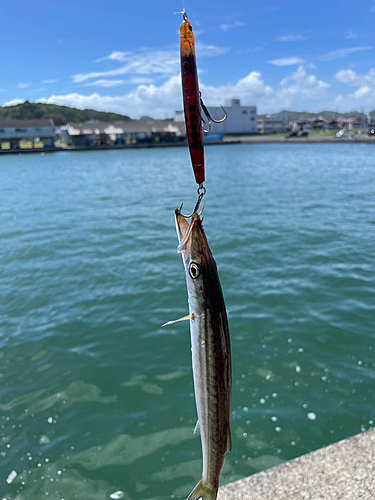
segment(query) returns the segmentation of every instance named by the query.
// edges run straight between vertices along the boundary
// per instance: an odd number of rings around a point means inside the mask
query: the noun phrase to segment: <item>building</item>
[[[211,129],[210,133],[215,134],[253,134],[257,133],[257,113],[256,106],[242,106],[239,99],[230,99],[225,104],[225,111],[227,114],[227,119],[221,123],[211,123]],[[213,119],[220,120],[223,118],[224,114],[222,107],[207,107],[208,110]],[[175,122],[177,123],[184,122],[184,111],[175,111]]]
[[[34,145],[35,140],[39,140],[43,142],[45,147],[54,147],[55,129],[53,119],[41,119],[39,120],[0,120],[0,144],[3,142],[9,142],[11,150],[20,148],[20,141],[30,141]]]
[[[276,114],[266,115],[262,118],[258,118],[258,133],[263,134],[281,133],[285,133],[288,128],[288,113],[278,113]]]
[[[362,129],[367,128],[368,124],[367,125],[367,120],[361,115],[362,116],[351,117],[346,119],[345,123],[346,127],[350,130],[357,129]]]
[[[91,146],[114,145],[145,143],[170,142],[175,142],[184,139],[185,135],[185,126],[171,121],[156,120],[150,121],[131,120],[122,122],[105,122],[79,123],[72,123],[60,128],[59,134],[62,140],[70,145],[79,146]]]

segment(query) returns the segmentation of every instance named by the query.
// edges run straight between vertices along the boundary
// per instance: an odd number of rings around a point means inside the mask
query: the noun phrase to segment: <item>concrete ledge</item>
[[[304,499],[315,500],[375,500],[375,430],[371,430],[316,451],[276,467],[220,488],[218,500],[300,500]]]

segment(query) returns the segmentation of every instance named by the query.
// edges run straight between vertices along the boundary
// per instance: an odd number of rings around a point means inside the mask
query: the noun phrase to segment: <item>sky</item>
[[[340,113],[355,110],[367,112],[375,109],[375,0],[356,2],[352,0],[233,0],[229,1],[193,0],[89,0],[66,0],[62,2],[18,0],[2,0],[2,44],[0,74],[0,105],[11,105],[26,100],[116,112],[135,118],[146,115],[156,118],[172,117],[175,110],[182,110],[182,101],[179,54],[179,26],[182,20],[182,14],[173,14],[185,8],[194,30],[200,87],[206,106],[217,106],[231,98],[240,98],[243,105],[256,105],[259,114],[279,112],[283,109],[317,112],[327,109]]]

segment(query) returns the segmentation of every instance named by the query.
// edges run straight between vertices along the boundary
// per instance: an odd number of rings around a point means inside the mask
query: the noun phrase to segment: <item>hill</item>
[[[128,116],[110,112],[103,112],[90,109],[81,110],[74,108],[52,104],[36,103],[26,101],[18,105],[0,107],[0,120],[13,119],[53,119],[55,124],[59,126],[71,122],[79,123],[91,121],[102,121],[106,122],[115,121],[126,121],[131,119]]]
[[[367,118],[367,116],[363,113],[356,111],[345,113],[340,113],[333,111],[323,111],[316,113],[305,111],[301,112],[284,110],[279,113],[287,113],[289,121],[297,121],[303,119],[317,118],[322,117],[328,120],[337,119],[338,117],[342,118],[359,117]],[[267,115],[257,115],[261,118]]]

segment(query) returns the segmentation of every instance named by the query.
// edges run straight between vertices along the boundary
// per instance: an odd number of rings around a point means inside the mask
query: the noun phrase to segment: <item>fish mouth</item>
[[[177,235],[179,240],[179,244],[177,249],[178,253],[181,253],[186,264],[191,256],[193,243],[199,238],[198,234],[201,227],[201,220],[199,215],[195,211],[190,217],[192,222],[188,223],[185,217],[181,213],[179,209],[175,209],[175,220]]]
[[[189,230],[190,225],[187,221],[185,217],[181,214],[180,209],[175,209],[175,222],[178,239],[180,244],[182,242],[186,235]]]

